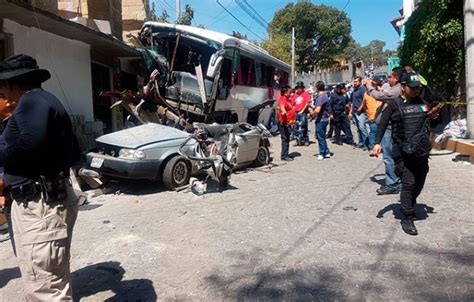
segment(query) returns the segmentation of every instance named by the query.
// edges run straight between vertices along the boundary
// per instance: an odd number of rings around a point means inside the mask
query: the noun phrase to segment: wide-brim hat
[[[39,68],[35,59],[30,56],[23,54],[20,54],[9,57],[0,63],[0,81],[4,81],[6,80],[11,81],[20,82],[24,81],[29,83],[34,82],[38,83],[42,83],[49,79],[52,75],[47,70]]]

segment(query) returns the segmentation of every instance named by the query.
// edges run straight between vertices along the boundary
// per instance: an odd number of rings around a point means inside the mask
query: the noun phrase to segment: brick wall
[[[63,17],[68,19],[80,16],[92,20],[94,19],[99,20],[105,20],[110,22],[112,35],[120,39],[122,38],[122,0],[58,0],[57,2],[59,11],[58,14]],[[53,3],[57,1],[49,1]]]
[[[139,31],[144,21],[150,19],[150,7],[149,0],[122,0],[122,14],[123,36],[123,40],[127,43],[126,35],[130,33],[135,34]]]

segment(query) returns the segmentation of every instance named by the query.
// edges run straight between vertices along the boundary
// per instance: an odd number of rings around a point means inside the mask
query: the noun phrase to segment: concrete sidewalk
[[[432,156],[427,183],[419,201],[418,214],[425,219],[416,222],[420,235],[412,238],[402,232],[398,218],[398,195],[376,196],[375,192],[383,178],[383,163],[381,158],[370,158],[367,153],[348,146],[329,146],[335,154],[331,160],[316,161],[317,144],[306,147],[290,147],[290,151],[299,156],[292,163],[279,162],[279,137],[272,141],[276,167],[246,170],[233,174],[231,182],[232,188],[221,193],[210,193],[201,198],[185,192],[166,192],[160,185],[140,183],[124,184],[120,194],[96,197],[80,211],[73,241],[72,267],[74,296],[82,301],[124,300],[133,301],[173,300],[196,301],[276,300],[339,301],[474,301],[474,215],[473,204],[474,166],[451,162],[452,154]],[[0,301],[17,301],[22,293],[22,285],[9,242],[0,244]]]

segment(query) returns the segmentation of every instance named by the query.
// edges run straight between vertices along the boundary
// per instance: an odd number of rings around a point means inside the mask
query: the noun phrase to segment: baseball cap
[[[295,87],[296,88],[300,87],[304,88],[305,87],[303,82],[301,81],[297,81]]]
[[[406,85],[412,88],[420,87],[421,85],[421,78],[419,74],[417,73],[409,72],[411,73],[403,73],[403,75],[401,77],[400,82],[402,85]]]

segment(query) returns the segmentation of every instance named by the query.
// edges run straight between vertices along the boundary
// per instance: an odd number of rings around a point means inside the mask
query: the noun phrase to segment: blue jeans
[[[353,112],[353,114],[354,122],[357,128],[359,137],[359,145],[369,146],[368,145],[368,133],[366,125],[366,114],[364,113],[358,114],[357,112]]]
[[[385,185],[391,187],[395,187],[400,185],[400,178],[396,175],[395,170],[395,165],[393,157],[392,147],[393,143],[392,136],[392,130],[387,128],[381,141],[381,145],[383,152],[383,157],[385,168]]]
[[[368,123],[370,132],[369,135],[369,142],[368,147],[370,150],[374,148],[376,138],[377,130],[377,123],[376,125],[375,121],[371,121],[369,122]]]
[[[301,129],[302,133],[300,133],[301,135],[301,139],[306,142],[309,142],[308,127],[308,120],[306,116],[306,114],[297,114],[296,119],[297,123],[295,126],[295,136],[298,140],[298,124],[300,124]]]
[[[316,137],[318,142],[319,148],[319,155],[326,156],[324,155],[330,154],[330,152],[327,145],[326,138],[326,130],[329,122],[326,120],[324,121],[316,122],[315,127],[316,125]]]

